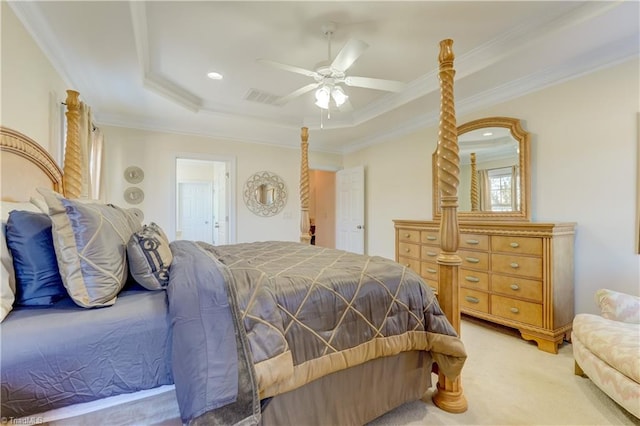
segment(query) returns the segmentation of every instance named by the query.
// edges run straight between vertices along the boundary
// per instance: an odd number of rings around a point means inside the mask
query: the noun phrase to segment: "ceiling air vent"
[[[273,105],[281,97],[275,95],[252,88],[247,93],[244,99],[250,101],[264,104]]]

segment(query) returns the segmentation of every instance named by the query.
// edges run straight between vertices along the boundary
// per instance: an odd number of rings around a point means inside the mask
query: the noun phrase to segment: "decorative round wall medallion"
[[[128,187],[124,192],[124,197],[126,202],[130,204],[137,204],[141,203],[144,199],[144,193],[140,188],[134,187]]]
[[[279,213],[283,209],[286,204],[287,198],[287,192],[285,183],[278,175],[265,171],[254,173],[246,182],[244,188],[244,201],[247,206],[254,214],[265,217],[273,216]]]
[[[124,173],[124,177],[126,181],[130,183],[135,184],[142,182],[144,178],[144,174],[143,170],[139,167],[135,166],[130,166],[125,169]]]

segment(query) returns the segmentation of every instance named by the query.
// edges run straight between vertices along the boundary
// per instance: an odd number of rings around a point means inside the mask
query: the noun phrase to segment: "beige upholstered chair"
[[[640,297],[630,295],[606,289],[596,291],[595,299],[601,310],[601,315],[577,314],[573,322],[572,340],[576,375],[587,375],[602,391],[635,416],[640,418]]]

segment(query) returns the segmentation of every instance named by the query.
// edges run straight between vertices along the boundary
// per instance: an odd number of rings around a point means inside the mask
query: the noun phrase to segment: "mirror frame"
[[[249,210],[258,216],[267,217],[273,216],[281,212],[287,203],[287,189],[285,183],[277,174],[266,171],[261,171],[254,174],[247,179],[244,189],[244,201]],[[262,203],[256,199],[256,192],[261,185],[268,185],[274,188],[274,192],[273,203],[268,205]]]
[[[497,116],[474,120],[463,124],[457,127],[458,135],[485,127],[501,127],[509,129],[512,136],[519,144],[519,163],[521,176],[520,180],[521,210],[510,212],[492,212],[470,211],[456,212],[460,221],[530,221],[531,216],[530,207],[531,190],[530,161],[530,134],[522,128],[520,119]],[[440,196],[438,184],[437,149],[432,156],[432,184],[433,188],[432,199],[434,220],[441,220]]]

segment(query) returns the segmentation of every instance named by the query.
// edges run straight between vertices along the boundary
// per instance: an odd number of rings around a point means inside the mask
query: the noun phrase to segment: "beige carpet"
[[[465,317],[462,322],[461,334],[469,355],[462,374],[462,385],[470,408],[463,414],[449,414],[435,407],[431,401],[408,403],[370,423],[369,426],[404,425],[640,425],[640,421],[620,407],[603,393],[588,379],[574,375],[574,364],[571,344],[565,343],[561,346],[557,355],[541,352],[534,344],[521,339],[516,331]]]

